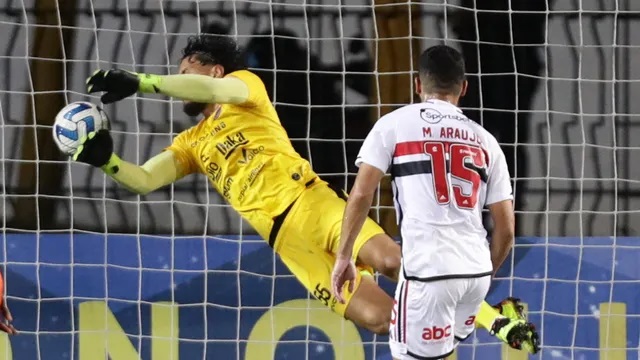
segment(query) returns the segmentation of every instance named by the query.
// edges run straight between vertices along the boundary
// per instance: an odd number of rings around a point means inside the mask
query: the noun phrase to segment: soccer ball
[[[53,128],[53,134],[54,140],[60,151],[67,155],[73,155],[80,145],[81,139],[85,137],[91,132],[103,129],[109,129],[109,122],[106,113],[99,107],[89,102],[74,102],[64,107],[56,116]]]

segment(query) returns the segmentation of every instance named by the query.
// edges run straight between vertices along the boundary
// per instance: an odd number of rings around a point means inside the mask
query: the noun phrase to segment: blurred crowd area
[[[311,161],[316,171],[335,185],[349,190],[356,171],[353,162],[363,139],[378,116],[415,100],[412,77],[415,73],[415,59],[425,47],[444,42],[460,49],[466,60],[470,90],[460,105],[468,116],[485,126],[502,144],[514,182],[519,236],[632,235],[637,229],[640,188],[632,180],[638,175],[631,165],[634,134],[640,133],[629,118],[636,110],[628,98],[634,84],[613,80],[633,77],[629,65],[635,51],[630,35],[636,24],[631,1],[617,1],[615,6],[599,0],[556,2],[552,0],[473,0],[416,2],[383,0],[249,2],[245,1],[168,1],[10,0],[0,8],[0,29],[11,35],[0,41],[1,104],[3,127],[3,213],[8,230],[79,229],[88,231],[178,234],[241,234],[253,232],[208,186],[204,177],[191,177],[147,197],[137,198],[107,181],[98,171],[63,161],[50,138],[50,126],[57,109],[70,101],[90,99],[81,93],[84,77],[97,67],[117,66],[140,72],[172,73],[187,35],[199,32],[236,37],[246,51],[246,63],[262,78],[296,150]],[[129,160],[141,162],[166,146],[174,135],[195,122],[181,113],[179,104],[154,97],[140,97],[105,108],[111,118],[119,153]],[[396,233],[389,183],[384,182],[373,214],[392,235]]]

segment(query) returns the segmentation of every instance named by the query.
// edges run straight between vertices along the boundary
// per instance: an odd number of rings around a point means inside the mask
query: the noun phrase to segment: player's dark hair
[[[206,34],[201,34],[188,37],[188,42],[182,52],[182,59],[191,57],[205,65],[221,65],[224,69],[225,74],[240,70],[246,69],[243,52],[237,44],[231,37],[218,35]]]
[[[427,48],[421,55],[419,61],[419,69],[422,86],[425,92],[430,93],[456,93],[460,91],[465,78],[465,66],[463,56],[455,49],[445,45],[438,45]]]

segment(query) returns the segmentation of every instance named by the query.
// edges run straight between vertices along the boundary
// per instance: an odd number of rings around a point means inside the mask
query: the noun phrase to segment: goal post
[[[34,5],[37,12],[35,24],[42,25],[29,29],[33,34],[27,45],[32,56],[29,60],[29,76],[34,94],[25,105],[20,158],[22,160],[17,181],[20,193],[26,196],[16,199],[15,212],[9,223],[10,227],[33,230],[42,229],[52,229],[55,225],[54,217],[48,216],[55,210],[56,200],[48,195],[58,195],[62,186],[63,169],[61,163],[52,163],[53,160],[59,160],[60,156],[48,129],[53,123],[55,113],[50,110],[66,106],[64,90],[66,81],[66,69],[68,64],[64,62],[65,54],[72,51],[73,43],[70,39],[72,34],[75,20],[74,11],[76,7],[76,0],[40,0]],[[44,194],[44,197],[38,198],[32,194]]]
[[[94,168],[47,156],[47,144],[24,141],[35,133],[50,134],[50,121],[64,102],[100,99],[85,94],[84,79],[98,67],[164,74],[175,73],[187,36],[205,31],[234,37],[246,49],[249,68],[260,76],[297,150],[309,157],[320,174],[348,187],[355,175],[354,159],[366,133],[379,116],[412,100],[416,56],[428,46],[445,43],[463,51],[473,90],[461,105],[464,111],[492,132],[512,159],[520,229],[514,250],[496,278],[488,299],[491,304],[513,294],[527,303],[530,316],[541,332],[543,349],[537,359],[628,360],[638,358],[640,306],[637,300],[640,251],[640,169],[634,162],[640,153],[638,121],[640,76],[636,68],[640,45],[634,36],[640,29],[639,1],[466,0],[287,0],[261,1],[165,0],[6,0],[0,7],[0,211],[3,225],[0,246],[8,302],[21,336],[0,339],[0,359],[103,358],[106,351],[113,360],[136,359],[390,359],[387,338],[370,334],[323,308],[296,280],[265,243],[210,186],[204,176],[192,176],[143,197],[130,194]],[[139,95],[104,107],[110,119],[117,154],[139,164],[165,148],[176,135],[197,122],[182,113],[182,103],[159,96]],[[482,329],[457,349],[457,359],[520,359],[523,353],[510,351]],[[388,184],[383,184],[373,212],[391,233],[395,232]],[[35,191],[56,183],[46,166],[64,168],[62,191]],[[65,52],[34,44],[44,31],[47,44],[64,44]],[[391,293],[395,284],[380,277],[380,285]],[[10,220],[25,217],[34,226]],[[22,148],[39,151],[26,157]]]

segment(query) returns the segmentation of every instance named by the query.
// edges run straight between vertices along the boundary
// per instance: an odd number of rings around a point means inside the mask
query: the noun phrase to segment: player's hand
[[[7,304],[6,299],[2,299],[2,305],[0,308],[0,330],[10,335],[15,335],[19,333],[12,324],[13,318]]]
[[[113,152],[113,141],[108,130],[103,129],[96,132],[89,133],[88,136],[80,140],[80,145],[73,156],[73,160],[76,161],[83,162],[96,167],[104,167],[109,161]]]
[[[345,284],[349,281],[348,289],[349,293],[354,291],[357,272],[354,262],[350,257],[346,257],[338,256],[334,265],[332,276],[332,291],[337,301],[341,303],[346,303],[342,293]]]
[[[91,75],[86,81],[87,89],[88,93],[104,92],[101,98],[102,103],[107,104],[121,100],[134,94],[139,90],[140,84],[140,79],[138,74],[118,69],[113,69],[111,70],[98,70]]]

